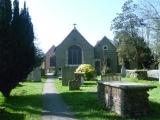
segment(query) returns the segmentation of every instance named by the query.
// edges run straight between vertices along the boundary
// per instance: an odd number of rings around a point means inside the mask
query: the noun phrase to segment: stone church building
[[[54,56],[47,56],[46,54],[47,62],[51,64],[50,65],[55,68],[57,74],[60,75],[62,74],[62,69],[65,67],[73,67],[77,66],[81,64],[89,64],[93,65],[98,73],[100,73],[101,70],[105,63],[113,72],[117,72],[118,68],[118,60],[116,51],[116,47],[107,37],[103,37],[102,40],[98,41],[96,45],[94,47],[82,36],[78,30],[74,27],[74,28],[64,40],[53,50],[52,48],[50,51],[50,52],[54,52],[52,54]],[[47,52],[47,54],[52,55],[49,53]],[[49,58],[50,60],[50,61],[48,60]]]

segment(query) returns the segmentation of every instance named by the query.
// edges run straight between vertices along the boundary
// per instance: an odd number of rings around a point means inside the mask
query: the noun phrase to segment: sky
[[[45,52],[47,52],[52,45],[56,45],[55,46],[59,45],[72,30],[74,28],[73,24],[77,24],[76,27],[79,32],[80,32],[89,43],[94,46],[98,40],[100,40],[105,36],[110,39],[113,40],[114,35],[110,28],[112,20],[116,17],[116,14],[121,12],[121,8],[125,0],[26,0],[27,6],[29,9],[29,11],[32,21],[36,38],[36,42],[41,49]],[[19,0],[20,4],[20,7],[24,6],[23,5],[24,0]]]

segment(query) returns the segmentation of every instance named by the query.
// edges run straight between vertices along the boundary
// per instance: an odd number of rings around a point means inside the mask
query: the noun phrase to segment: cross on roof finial
[[[74,23],[73,26],[74,24],[74,29],[76,29],[76,25],[78,25]]]

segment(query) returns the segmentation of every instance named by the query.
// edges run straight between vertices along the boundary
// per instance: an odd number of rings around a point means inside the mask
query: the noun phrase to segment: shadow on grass
[[[150,115],[149,113],[148,117],[144,118],[144,120],[160,120],[160,104],[155,102],[150,101],[149,103],[150,107]]]
[[[20,83],[16,86],[19,87],[23,87],[24,85]]]
[[[23,120],[25,118],[25,114],[24,113],[28,112],[26,113],[37,114],[41,114],[42,104],[42,95],[28,95],[22,96],[24,95],[20,96],[17,95],[13,96],[12,96],[2,104],[0,105],[5,107],[5,112],[4,110],[1,114],[0,112],[0,120],[4,117],[5,115],[5,119],[2,119],[3,120]]]
[[[97,119],[102,120],[122,120],[124,119],[120,117],[115,114],[116,113],[111,112],[98,103],[97,96],[98,95],[94,92],[68,92],[64,93],[61,93],[61,94],[65,101],[73,111],[76,117],[83,120],[88,120],[89,118],[89,120],[93,119],[93,120]]]
[[[92,86],[97,84],[95,80],[95,83],[83,83],[83,86]]]
[[[19,114],[15,113],[10,113],[6,111],[2,112],[0,112],[0,119],[3,120],[24,120],[24,114],[20,114],[19,112]]]
[[[61,93],[61,94],[65,101],[69,106],[73,112],[74,112],[76,117],[83,120],[117,120],[160,120],[160,104],[156,103],[154,103],[150,102],[151,110],[152,111],[151,113],[146,116],[148,117],[143,117],[135,119],[127,118],[123,118],[112,112],[105,108],[99,103],[97,99],[97,95],[96,92],[67,92],[65,93]]]

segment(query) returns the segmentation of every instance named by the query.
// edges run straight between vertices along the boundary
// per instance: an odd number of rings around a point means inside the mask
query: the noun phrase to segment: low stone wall
[[[132,77],[140,79],[148,79],[147,70],[126,70],[126,76],[128,77]]]
[[[101,80],[104,81],[121,81],[121,74],[117,73],[115,73],[111,74],[113,73],[109,73],[105,75],[101,75]]]
[[[108,93],[106,89],[107,89],[105,84],[100,84],[98,81],[97,89],[97,93],[99,102],[104,106],[106,106],[106,94]]]
[[[152,79],[152,78],[157,79],[159,79],[159,70],[148,70],[147,73],[148,77]]]
[[[100,81],[98,84],[97,88],[98,90],[98,98],[101,103],[108,108],[113,111],[122,116],[137,117],[143,116],[148,114],[149,112],[148,95],[147,91],[150,89],[154,88],[155,86],[146,85],[144,84],[132,83],[128,83],[119,81],[115,81],[109,82]]]
[[[147,79],[145,80],[150,79],[159,79],[159,70],[126,70],[126,73],[127,77],[132,77],[140,79]]]

